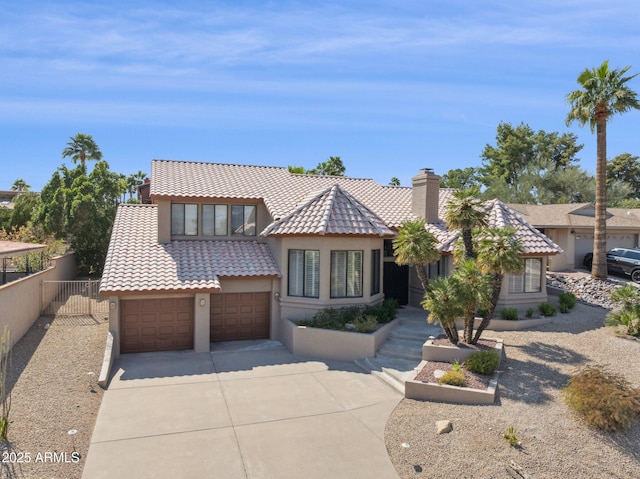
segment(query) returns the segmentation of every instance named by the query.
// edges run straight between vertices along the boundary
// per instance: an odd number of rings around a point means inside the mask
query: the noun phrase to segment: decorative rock
[[[436,370],[435,370],[433,374],[436,379],[439,379],[447,373],[443,370],[438,370],[440,369]]]
[[[436,432],[438,435],[451,432],[452,430],[452,425],[451,421],[447,420],[436,421]]]
[[[610,299],[611,292],[618,287],[624,284],[622,281],[611,278],[604,280],[595,280],[585,274],[575,274],[547,273],[547,285],[553,287],[561,289],[574,294],[578,300],[584,303],[601,307],[607,309],[612,309],[616,306]]]

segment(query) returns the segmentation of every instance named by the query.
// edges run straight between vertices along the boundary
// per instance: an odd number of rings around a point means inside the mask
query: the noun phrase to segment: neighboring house
[[[430,275],[445,275],[451,270],[450,247],[456,235],[445,229],[438,211],[441,199],[451,192],[439,189],[439,177],[427,168],[414,177],[412,187],[383,186],[370,179],[292,174],[285,168],[156,160],[152,162],[149,205],[119,205],[101,284],[101,294],[110,298],[110,329],[114,335],[116,353],[173,349],[209,350],[210,341],[265,338],[281,339],[286,332],[281,320],[311,317],[320,308],[375,304],[387,297],[396,297],[400,303],[419,305],[422,295],[418,282],[408,268],[395,265],[391,242],[402,222],[422,216],[440,233],[443,258],[429,267]],[[547,256],[561,250],[500,202],[487,203],[493,225],[517,223],[527,254],[527,271],[506,284],[505,303],[538,303],[546,299],[544,276]]]
[[[523,204],[509,204],[511,208],[515,210],[530,224],[534,226],[562,248],[563,252],[552,258],[550,262],[550,271],[558,271],[582,267],[583,258],[585,254],[593,251],[595,210],[594,204],[589,203],[575,204],[533,205]],[[639,246],[640,222],[640,209],[607,208],[607,250],[617,247],[634,248]]]
[[[14,207],[13,200],[17,195],[22,192],[12,190],[8,191],[4,191],[0,191],[0,207],[11,209]]]

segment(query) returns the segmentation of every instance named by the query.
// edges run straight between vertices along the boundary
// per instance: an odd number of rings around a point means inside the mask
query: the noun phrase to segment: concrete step
[[[431,335],[423,331],[415,330],[404,329],[400,327],[396,327],[389,335],[389,339],[395,339],[414,342],[423,344]]]
[[[393,349],[386,344],[377,351],[377,356],[380,356],[391,359],[402,359],[416,361],[421,360],[422,356],[422,351],[403,350]]]
[[[404,396],[405,392],[404,381],[386,371],[372,358],[367,358],[355,361],[357,365],[377,378],[400,393]]]
[[[383,344],[379,351],[384,350],[385,351],[401,353],[406,354],[420,354],[421,356],[423,341],[410,340],[394,338],[388,338]]]

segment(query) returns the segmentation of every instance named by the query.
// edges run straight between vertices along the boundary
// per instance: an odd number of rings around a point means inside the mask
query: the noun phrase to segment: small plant
[[[640,416],[640,389],[634,388],[621,376],[606,370],[599,366],[589,366],[574,375],[569,381],[564,391],[564,398],[567,405],[588,425],[606,431],[615,431],[626,428],[636,419]]]
[[[492,374],[498,366],[500,362],[500,356],[496,351],[490,350],[483,350],[472,353],[465,362],[466,368],[474,372],[486,375]]]
[[[366,316],[361,316],[355,319],[353,323],[357,332],[364,333],[369,333],[374,331],[377,329],[378,323],[375,316],[371,315],[364,315]]]
[[[456,386],[463,386],[465,379],[465,374],[461,371],[449,370],[439,380],[440,384],[444,384]]]
[[[568,292],[562,292],[559,297],[559,304],[561,312],[566,313],[576,305],[577,300],[576,296],[572,293]]]
[[[514,447],[519,445],[520,443],[516,435],[517,430],[516,429],[513,425],[511,425],[503,432],[503,436],[510,446]]]
[[[623,334],[640,337],[640,291],[635,287],[631,285],[626,285],[623,287],[615,290],[611,296],[612,301],[615,301],[619,306],[608,314],[604,323],[610,326],[622,326],[619,332]]]
[[[526,313],[526,317],[528,318],[532,318],[534,311],[534,309],[530,307],[530,308],[527,309]]]
[[[502,319],[505,320],[517,320],[518,318],[518,310],[515,308],[505,308],[501,310],[500,314]]]
[[[553,316],[556,314],[556,310],[554,306],[547,302],[546,302],[539,304],[538,308],[542,316],[548,317]]]
[[[457,372],[461,370],[461,366],[458,360],[457,359],[453,361],[452,365],[452,369]]]

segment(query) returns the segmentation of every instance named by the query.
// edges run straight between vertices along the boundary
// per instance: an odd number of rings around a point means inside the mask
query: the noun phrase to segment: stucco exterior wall
[[[4,285],[0,287],[0,335],[6,326],[10,328],[12,346],[19,341],[39,317],[41,312],[53,298],[42,298],[42,281],[54,281],[71,280],[76,277],[77,271],[74,254],[70,253],[52,259],[52,266],[45,270]]]
[[[547,301],[546,274],[545,275],[547,261],[548,257],[541,257],[542,261],[542,273],[540,277],[540,292],[516,293],[509,293],[509,275],[505,275],[503,281],[498,304],[494,315],[498,316],[503,308],[516,308],[523,314],[528,308],[532,308],[536,309],[539,304]]]
[[[549,228],[545,230],[545,235],[551,239],[555,243],[562,248],[563,252],[549,258],[549,263],[548,267],[549,271],[560,271],[574,268],[581,265],[575,265],[574,256],[575,258],[575,250],[574,235],[571,234],[569,228]]]

